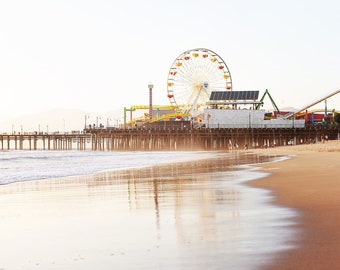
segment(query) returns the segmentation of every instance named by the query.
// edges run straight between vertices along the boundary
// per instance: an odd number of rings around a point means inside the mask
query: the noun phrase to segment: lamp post
[[[98,120],[101,120],[101,118],[102,117],[98,116],[96,118],[96,126],[97,130],[99,127],[98,124],[99,126]]]
[[[152,119],[152,94],[153,84],[149,83],[148,87],[149,89],[149,118],[151,122]]]
[[[86,130],[87,126],[87,119],[89,119],[89,115],[85,114],[85,119],[84,130]]]
[[[112,120],[109,116],[107,119],[107,127],[109,127],[109,123],[110,124],[109,122]]]

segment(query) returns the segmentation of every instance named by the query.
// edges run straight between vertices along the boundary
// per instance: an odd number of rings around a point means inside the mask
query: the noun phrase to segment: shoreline
[[[281,239],[288,238],[289,231],[279,235],[281,222],[292,213],[280,207],[268,207],[271,196],[266,197],[269,192],[263,189],[253,189],[232,181],[243,177],[245,182],[254,172],[239,168],[235,170],[235,166],[256,164],[272,160],[265,155],[256,155],[242,151],[238,151],[215,159],[195,161],[124,171],[103,172],[86,177],[63,178],[14,183],[0,189],[2,207],[0,213],[2,220],[1,225],[0,268],[9,269],[92,269],[97,265],[104,262],[103,269],[111,269],[112,265],[125,265],[127,269],[136,269],[131,263],[131,258],[139,262],[138,269],[159,269],[160,264],[166,269],[197,269],[202,265],[209,268],[222,269],[230,262],[241,267],[232,269],[256,269],[255,265],[262,265],[271,258],[273,250],[281,251]],[[273,236],[266,240],[262,235],[269,232]],[[21,261],[15,260],[20,255]],[[272,226],[273,222],[279,226]]]
[[[150,210],[150,220],[155,219],[155,231],[160,233],[162,227],[167,227],[168,223],[159,223],[170,217],[164,216],[166,208],[158,207],[169,201],[170,194],[176,203],[176,213],[181,213],[184,209],[192,211],[197,208],[188,207],[185,202],[192,202],[196,197],[184,197],[183,185],[191,190],[190,186],[197,183],[197,179],[183,177],[184,172],[193,175],[213,174],[228,166],[248,164],[257,168],[268,176],[244,182],[244,185],[259,188],[271,193],[269,204],[293,210],[300,215],[286,218],[280,214],[281,222],[293,221],[289,227],[295,231],[294,237],[285,236],[281,233],[276,236],[286,238],[285,242],[292,248],[277,252],[269,247],[263,258],[271,258],[259,269],[332,269],[340,263],[338,256],[340,249],[340,235],[337,231],[340,224],[340,213],[338,213],[340,185],[337,178],[340,172],[340,141],[330,141],[324,144],[290,146],[234,152],[236,159],[225,160],[220,163],[216,160],[199,160],[171,166],[166,170],[161,166],[126,171],[104,172],[85,177],[76,177],[70,182],[68,177],[49,181],[43,180],[15,183],[1,187],[2,203],[7,206],[3,209],[7,222],[16,220],[16,229],[10,224],[3,231],[21,232],[25,240],[27,229],[19,225],[29,223],[32,237],[40,237],[42,223],[43,233],[59,244],[57,251],[61,249],[69,239],[64,238],[62,243],[49,232],[60,225],[61,231],[70,236],[79,232],[69,231],[73,226],[88,231],[97,226],[102,227],[103,239],[108,235],[112,236],[111,228],[116,224],[118,208],[123,216],[129,213]],[[225,198],[228,203],[238,199],[237,192],[217,193],[206,190],[203,184],[196,194],[209,201],[214,198],[219,200],[230,193],[232,198]],[[82,263],[89,258],[96,260],[91,254],[83,253]],[[39,255],[34,262],[42,264],[43,258]],[[279,161],[270,161],[280,156],[289,157]],[[182,221],[188,215],[181,215],[176,221]],[[78,260],[73,253],[74,259],[62,253],[69,260]],[[209,218],[215,216],[210,214],[199,217]],[[48,263],[54,263],[55,258],[50,257]],[[204,236],[197,232],[194,239]],[[57,262],[61,264],[63,260],[57,256]],[[108,247],[107,250],[117,255],[118,250],[110,251]],[[260,235],[265,239],[267,231]],[[91,236],[85,236],[87,240],[92,241]],[[238,220],[239,215],[236,214],[234,222]],[[119,187],[126,187],[123,193]],[[110,254],[109,259],[116,260]],[[106,227],[109,220],[111,227]],[[103,219],[92,219],[98,216]],[[126,225],[117,227],[123,229]],[[41,240],[43,246],[46,240]],[[32,264],[27,259],[26,264]],[[143,204],[147,208],[140,208]],[[83,240],[84,235],[78,237]],[[202,207],[206,210],[212,208]],[[271,216],[265,215],[264,219]],[[17,242],[22,239],[17,237]],[[210,260],[207,256],[206,263]]]
[[[299,216],[295,219],[296,223],[293,227],[300,233],[296,239],[292,239],[297,246],[296,248],[277,254],[271,262],[264,269],[277,269],[281,270],[288,269],[335,269],[335,265],[340,265],[340,234],[339,230],[340,220],[340,214],[339,210],[340,204],[340,183],[339,179],[340,171],[340,141],[327,141],[329,142],[316,144],[280,147],[268,149],[255,150],[251,152],[267,155],[285,155],[292,158],[278,162],[259,164],[261,171],[268,172],[269,176],[246,183],[251,187],[264,188],[272,191],[274,204],[290,208],[298,212]]]

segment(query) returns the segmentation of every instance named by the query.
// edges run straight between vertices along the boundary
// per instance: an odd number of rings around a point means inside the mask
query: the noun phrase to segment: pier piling
[[[82,150],[105,151],[128,151],[126,150],[151,151],[184,150],[228,150],[243,149],[247,144],[247,148],[262,148],[295,144],[303,144],[321,141],[326,136],[331,140],[339,139],[339,126],[310,126],[304,128],[270,129],[257,129],[253,128],[235,129],[194,129],[190,128],[168,129],[154,129],[150,128],[136,129],[117,129],[113,130],[97,129],[85,130],[84,132],[64,134],[0,134],[0,150]]]

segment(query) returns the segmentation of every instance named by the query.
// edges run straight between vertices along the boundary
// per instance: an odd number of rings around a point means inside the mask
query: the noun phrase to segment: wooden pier
[[[337,126],[310,126],[305,128],[273,129],[257,129],[253,128],[235,129],[193,129],[189,125],[178,128],[170,129],[154,128],[126,129],[115,129],[111,130],[103,129],[90,129],[79,133],[59,134],[0,134],[0,150],[83,150],[106,151],[156,151],[179,150],[230,150],[248,148],[261,148],[286,145],[305,144],[317,142],[323,139],[335,140],[340,138],[340,128]]]
[[[31,133],[29,134],[0,134],[0,138],[1,150],[85,150],[90,148],[86,146],[91,142],[91,134],[72,133],[68,134],[43,134]]]
[[[92,135],[92,150],[110,151],[119,150],[210,150],[223,150],[242,149],[246,146],[249,148],[261,148],[277,146],[314,143],[323,139],[335,140],[340,138],[340,131],[339,127],[321,127],[311,126],[306,128],[296,129],[251,129],[247,128],[243,129],[195,129],[187,128],[171,130],[169,129],[138,129],[109,131],[103,130],[95,130],[89,131]]]

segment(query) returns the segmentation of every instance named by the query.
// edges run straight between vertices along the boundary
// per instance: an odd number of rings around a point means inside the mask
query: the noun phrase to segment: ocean
[[[0,184],[7,184],[15,182],[36,180],[56,178],[72,176],[87,175],[96,173],[107,170],[115,170],[142,167],[151,166],[158,164],[188,161],[213,157],[214,154],[210,152],[126,152],[76,151],[21,151],[6,151],[0,152]]]
[[[268,176],[257,167],[262,162],[276,162],[285,157],[267,157],[241,151],[229,153],[197,151],[169,152],[112,152],[78,151],[0,151],[0,240],[0,269],[113,269],[219,269],[260,269],[280,252],[294,247],[293,240],[297,233],[292,228],[297,213],[292,210],[272,204],[273,196],[269,190],[247,187],[246,182]]]

